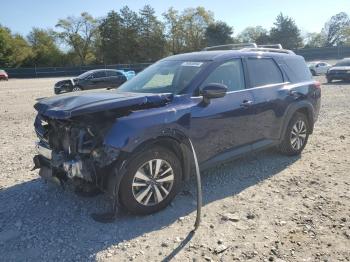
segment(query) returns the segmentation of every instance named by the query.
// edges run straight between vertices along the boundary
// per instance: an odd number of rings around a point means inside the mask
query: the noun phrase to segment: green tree
[[[324,34],[326,39],[325,40],[325,46],[333,46],[342,45],[345,41],[346,43],[346,34],[344,34],[344,29],[350,26],[350,19],[348,15],[344,12],[341,12],[331,17],[331,18],[325,25],[322,31],[322,34]]]
[[[206,29],[205,35],[206,43],[207,46],[212,46],[219,45],[228,44],[233,42],[232,33],[233,35],[233,28],[224,22],[220,21],[217,21],[217,22],[209,24],[209,25]]]
[[[183,23],[183,19],[179,12],[172,7],[167,10],[167,12],[163,13],[163,17],[165,21],[165,28],[166,40],[167,38],[169,52],[173,54],[177,54],[183,52],[185,48],[185,35]]]
[[[283,47],[289,49],[294,49],[299,48],[303,46],[303,41],[300,35],[300,31],[292,18],[285,16],[284,16],[281,12],[276,19],[276,21],[270,31],[270,37],[271,43],[278,43],[282,44]]]
[[[139,53],[141,61],[155,61],[164,56],[165,52],[165,46],[166,42],[164,32],[164,25],[159,21],[155,15],[154,9],[151,6],[147,5],[140,10],[139,15],[139,35],[140,33],[139,42]]]
[[[99,27],[100,34],[100,44],[101,52],[103,59],[103,63],[122,63],[122,56],[120,50],[121,46],[122,28],[121,19],[120,15],[116,11],[112,11],[108,13],[107,17],[103,19]]]
[[[251,43],[264,44],[268,44],[269,42],[269,38],[268,31],[261,26],[258,26],[254,27],[248,27],[243,30],[238,36],[238,38],[239,42],[244,43]]]
[[[308,33],[305,38],[304,40],[305,42],[305,48],[319,48],[324,46],[325,44],[326,39],[322,33]]]
[[[33,28],[27,37],[28,41],[32,48],[33,56],[31,60],[32,65],[41,66],[58,66],[62,64],[62,58],[63,54],[60,50],[56,43],[56,40],[54,34],[51,30],[46,30],[37,28]]]
[[[121,61],[124,63],[131,63],[139,60],[139,51],[138,53],[139,47],[139,19],[137,13],[132,11],[129,7],[125,6],[120,10],[121,24],[122,28],[121,32],[120,43],[120,51]]]
[[[205,40],[205,36],[206,30],[209,25],[214,22],[213,13],[209,11],[202,7],[198,7],[196,8],[188,8],[183,11],[182,16],[183,29],[185,34],[185,47],[186,51],[197,51],[202,49],[206,46]]]
[[[56,25],[56,28],[61,29],[57,34],[60,39],[66,44],[73,49],[79,58],[82,65],[94,60],[95,58],[93,53],[94,41],[98,32],[97,28],[98,26],[98,21],[89,14],[84,11],[79,18],[70,16],[65,19],[60,19]]]
[[[18,67],[26,63],[32,56],[32,51],[30,46],[27,42],[22,36],[18,34],[12,35],[10,30],[8,28],[0,26],[0,66],[5,67]]]

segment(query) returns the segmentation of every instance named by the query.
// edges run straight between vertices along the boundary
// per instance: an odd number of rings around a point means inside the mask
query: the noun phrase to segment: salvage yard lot
[[[35,137],[33,126],[35,111],[32,106],[37,98],[53,95],[53,85],[58,79],[43,79],[11,80],[0,84],[0,260],[5,261],[66,261],[130,261],[159,261],[173,258],[177,261],[207,260],[276,261],[350,261],[350,84],[339,82],[326,85],[324,77],[317,77],[322,83],[322,106],[318,122],[306,148],[300,157],[284,157],[272,150],[264,151],[239,161],[235,161],[206,172],[202,174],[204,203],[202,223],[198,231],[192,238],[188,234],[192,228],[195,216],[195,184],[192,180],[177,197],[170,207],[154,215],[139,217],[122,214],[113,224],[98,224],[89,217],[91,213],[105,210],[109,204],[105,196],[89,199],[79,197],[70,191],[46,184],[39,178],[37,171],[31,171]]]

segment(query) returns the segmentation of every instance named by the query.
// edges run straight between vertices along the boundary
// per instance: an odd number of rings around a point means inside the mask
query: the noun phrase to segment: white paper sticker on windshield
[[[184,62],[180,65],[182,66],[186,66],[199,67],[204,63],[202,62],[192,62],[186,61],[188,62]]]

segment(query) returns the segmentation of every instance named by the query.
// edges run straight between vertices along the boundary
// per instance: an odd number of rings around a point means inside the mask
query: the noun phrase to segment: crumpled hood
[[[76,116],[93,113],[122,108],[131,107],[135,109],[139,106],[141,109],[144,105],[157,107],[163,105],[164,105],[172,100],[173,96],[172,94],[135,93],[134,93],[113,91],[84,92],[80,92],[61,95],[43,99],[34,105],[34,108],[42,115],[55,119],[68,119]]]
[[[335,67],[332,67],[328,70],[332,71],[333,70],[342,71],[346,71],[350,70],[350,66],[333,66]]]

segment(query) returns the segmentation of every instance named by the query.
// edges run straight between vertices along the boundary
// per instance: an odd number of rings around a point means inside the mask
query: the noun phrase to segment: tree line
[[[142,9],[136,12],[125,6],[118,11],[110,11],[104,18],[96,18],[85,12],[78,17],[70,16],[59,20],[53,29],[33,28],[31,32],[25,37],[19,34],[13,34],[9,28],[0,25],[0,67],[19,67],[68,66],[94,64],[134,63],[143,62],[152,62],[168,55],[200,50],[207,46],[235,43],[253,42],[260,44],[282,43],[283,47],[289,49],[326,47],[350,45],[350,19],[348,14],[344,12],[335,15],[326,22],[321,32],[310,33],[303,37],[293,18],[286,16],[281,13],[278,15],[272,28],[268,30],[260,26],[248,27],[238,34],[234,36],[234,28],[223,21],[214,20],[214,13],[202,7],[184,9],[180,11],[171,7],[162,14],[162,19],[157,17],[153,8],[149,5],[145,5]]]

